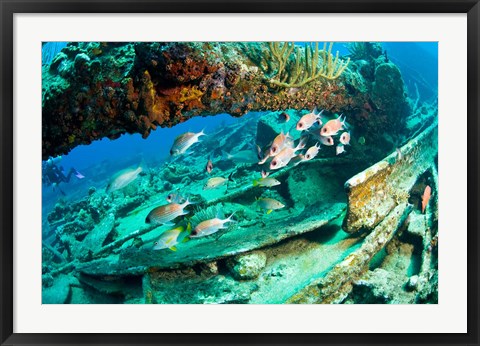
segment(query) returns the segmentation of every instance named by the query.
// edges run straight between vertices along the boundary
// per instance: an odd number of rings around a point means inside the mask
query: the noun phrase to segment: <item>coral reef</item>
[[[335,153],[323,148],[319,158],[271,174],[282,183],[276,191],[253,186],[251,171],[237,168],[235,182],[225,191],[206,191],[191,197],[198,203],[191,210],[194,215],[190,220],[194,225],[217,214],[228,215],[235,211],[237,223],[215,236],[192,240],[179,246],[177,250],[151,251],[152,243],[164,231],[164,227],[152,226],[136,229],[153,205],[165,203],[157,199],[170,191],[171,185],[162,183],[173,173],[178,183],[200,190],[206,173],[199,172],[210,152],[206,148],[218,147],[218,137],[223,139],[228,150],[238,150],[264,132],[270,137],[284,129],[282,123],[272,121],[280,116],[279,112],[271,112],[263,117],[247,116],[243,125],[233,125],[222,128],[196,149],[197,155],[172,165],[167,169],[149,169],[123,192],[108,194],[102,189],[89,189],[87,197],[74,203],[58,202],[48,217],[53,240],[45,241],[44,258],[50,264],[43,267],[44,302],[203,303],[357,303],[363,301],[373,303],[431,303],[437,300],[436,277],[436,213],[421,214],[418,208],[418,191],[422,190],[427,180],[436,192],[436,171],[430,151],[434,134],[432,126],[401,148],[403,155],[394,169],[374,169],[397,164],[396,156],[388,156],[362,174],[367,177],[355,187],[369,193],[346,196],[342,190],[343,182],[352,176],[363,164],[353,159],[331,158]],[[370,225],[370,235],[357,231],[352,234],[341,231],[342,221],[351,217],[359,200],[368,205],[383,203],[388,206],[375,224],[371,222],[367,212],[356,215],[358,224]],[[258,195],[283,200],[287,208],[268,215],[255,209],[255,199]],[[391,186],[393,209],[385,199],[378,200],[378,191],[369,191],[377,174],[387,183],[401,179],[403,183]],[[406,173],[414,160],[425,161],[411,177]],[[215,169],[232,172],[232,166],[218,160]],[[230,140],[234,135],[251,132],[241,143]],[[304,112],[288,111],[295,122]],[[409,194],[393,193],[395,186],[399,189],[408,188]],[[435,211],[437,201],[433,198],[429,210]],[[52,292],[58,289],[63,293],[56,298]],[[140,194],[142,202],[131,196]],[[150,186],[150,192],[144,191],[144,186]],[[188,176],[197,178],[186,180]]]
[[[380,56],[376,59],[342,61],[331,53],[332,44],[319,51],[317,42],[304,48],[286,44],[276,47],[275,43],[224,43],[202,42],[180,43],[129,43],[91,42],[87,43],[70,43],[42,69],[42,143],[42,158],[68,153],[73,147],[106,137],[114,139],[125,133],[139,133],[146,138],[157,126],[169,127],[198,115],[204,116],[225,113],[238,116],[257,110],[300,110],[317,108],[347,114],[350,123],[375,141],[379,140],[371,127],[388,133],[399,132],[404,127],[402,114],[409,110],[403,94],[403,81],[395,66]],[[281,67],[271,59],[271,51],[284,50]],[[286,56],[293,48],[296,53]],[[277,85],[268,86],[270,81]]]
[[[317,45],[299,48],[289,44],[247,43],[70,43],[44,69],[44,156],[68,151],[73,146],[106,136],[114,138],[125,132],[140,132],[145,137],[158,126],[172,126],[193,116],[225,112],[243,116],[242,121],[231,125],[221,125],[195,146],[194,155],[185,155],[145,169],[133,182],[121,190],[109,193],[102,181],[95,187],[85,186],[83,197],[72,201],[61,197],[44,220],[42,280],[43,303],[262,303],[438,303],[438,194],[436,105],[412,102],[406,98],[402,78],[397,68],[373,44],[352,48],[351,60],[342,63],[331,55],[331,46],[320,51]],[[292,130],[300,118],[316,107],[324,109],[324,116],[334,119],[342,111],[352,129],[352,139],[346,153],[336,156],[335,146],[323,146],[315,159],[269,172],[279,184],[269,188],[255,185],[265,167],[255,161],[238,163],[228,155],[251,150],[254,142],[264,151],[279,133],[288,132],[297,143],[304,132]],[[222,219],[232,215],[233,220],[228,227],[206,237],[180,240],[175,248],[152,250],[160,236],[173,227],[195,228],[200,222],[217,217]],[[152,208],[167,204],[166,197],[174,191],[195,203],[185,207],[186,215],[173,226],[145,224],[145,220]],[[221,178],[234,177],[220,189],[204,190],[205,181],[214,176]],[[285,206],[270,213],[260,208],[258,199],[273,198]],[[422,194],[428,184],[433,194],[423,214],[421,206]],[[274,49],[283,60],[280,72],[278,62],[268,58]],[[207,160],[213,160],[214,175],[204,172]],[[308,69],[303,76],[294,71],[298,64]],[[101,171],[101,164],[94,169],[98,175],[110,175],[109,170]],[[315,145],[318,138],[306,136],[308,147]],[[289,86],[268,82],[272,78]],[[254,109],[275,111],[255,113]]]

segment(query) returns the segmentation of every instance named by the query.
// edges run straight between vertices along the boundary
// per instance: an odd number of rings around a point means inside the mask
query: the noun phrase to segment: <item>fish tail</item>
[[[142,153],[141,158],[141,160],[139,165],[137,169],[141,170],[139,171],[141,172],[146,170],[147,166],[144,155]]]
[[[295,151],[297,151],[304,148],[306,144],[307,140],[305,137],[301,137],[299,142],[297,146],[294,150]]]
[[[181,204],[183,210],[186,206],[190,205],[193,205],[198,203],[196,202],[192,202],[190,199],[190,195],[189,198],[188,196],[183,204]],[[187,213],[188,215],[188,212]]]
[[[346,114],[343,119],[342,121],[340,118],[341,123],[345,130],[349,130],[351,128],[350,123],[349,125],[346,121]]]
[[[232,159],[233,156],[232,155],[228,153],[223,150],[222,151],[222,160],[228,160]]]
[[[253,186],[257,186],[259,184],[258,180],[253,180]]]
[[[236,221],[231,219],[234,215],[236,212],[235,210],[225,221],[226,222],[236,222]]]
[[[236,171],[232,171],[228,177],[228,181],[233,182],[234,182],[233,175],[235,172]]]

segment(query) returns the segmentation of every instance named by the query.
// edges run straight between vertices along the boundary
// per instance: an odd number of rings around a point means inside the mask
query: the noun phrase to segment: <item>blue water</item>
[[[106,138],[74,148],[71,152],[55,159],[56,163],[71,180],[42,186],[42,228],[44,245],[42,256],[42,303],[244,303],[278,303],[324,276],[341,260],[367,242],[363,232],[345,234],[344,210],[352,211],[344,187],[345,181],[396,150],[422,129],[423,118],[431,120],[435,115],[438,90],[438,44],[434,42],[382,42],[382,54],[375,63],[370,55],[349,66],[358,73],[339,80],[354,100],[336,94],[333,88],[319,89],[326,102],[316,98],[327,110],[307,133],[296,126],[309,117],[301,110],[287,110],[288,116],[273,109],[263,112],[251,112],[238,118],[225,114],[192,118],[171,128],[158,127],[145,139],[139,134],[125,134],[114,140]],[[389,243],[389,251],[380,251],[370,263],[370,268],[395,273],[387,282],[374,283],[372,294],[392,284],[379,299],[371,299],[362,291],[352,291],[345,303],[384,302],[387,295],[392,302],[399,303],[394,292],[401,291],[401,298],[412,304],[415,292],[405,291],[405,281],[420,272],[423,244],[411,231]],[[419,178],[410,178],[418,180],[413,188],[401,192],[414,208],[410,217],[427,226],[436,205],[431,203],[425,215],[420,215],[422,192],[434,179],[425,173]],[[400,69],[405,86],[405,92],[418,107],[414,117],[409,117],[407,103],[401,90],[387,80],[400,84],[397,73],[384,65],[374,77],[374,67],[384,64],[385,56]],[[171,155],[172,144],[179,135],[201,131],[206,134],[185,153]],[[329,102],[338,102],[345,102],[342,110],[349,119],[339,126],[342,132],[321,135],[329,127],[319,122],[338,116]],[[42,44],[43,73],[47,74],[48,65],[68,42]],[[333,44],[332,54],[338,51],[343,59],[350,54],[348,42]],[[246,251],[252,256],[246,269],[232,256]],[[280,154],[270,155],[279,141],[292,142]],[[370,186],[375,193],[368,199],[385,194],[384,185]],[[363,94],[360,73],[364,76],[372,95]],[[44,169],[54,180],[55,167],[44,162]],[[229,227],[204,226],[218,219]],[[289,98],[306,97],[288,87]],[[433,163],[435,153],[429,145],[425,152]],[[76,283],[67,292],[65,288],[67,276]],[[83,80],[74,78],[74,87],[83,86]],[[170,270],[199,263],[189,270]],[[258,265],[260,272],[243,276]],[[434,302],[439,298],[434,295],[423,300]],[[149,274],[144,281],[140,276],[148,268]],[[436,226],[432,224],[428,233],[436,234]],[[169,224],[176,224],[175,228],[167,230]],[[326,92],[336,97],[327,99]],[[277,136],[288,131],[289,136]],[[427,284],[434,287],[435,279]],[[434,184],[433,196],[438,194]]]
[[[63,156],[61,164],[66,173],[72,166],[87,176],[83,182],[75,179],[61,188],[67,193],[66,198],[79,197],[79,195],[68,196],[69,192],[75,191],[77,185],[87,190],[87,181],[90,185],[99,187],[103,184],[106,177],[90,177],[95,172],[89,172],[89,167],[108,166],[107,171],[114,172],[125,167],[138,165],[142,161],[153,165],[163,161],[168,158],[171,145],[175,137],[187,131],[197,132],[204,129],[207,134],[222,124],[229,124],[240,120],[227,114],[206,117],[195,117],[172,128],[164,128],[158,127],[147,139],[143,139],[139,134],[125,134],[116,140],[104,139],[96,141],[87,146],[82,145],[75,148],[68,154]],[[417,87],[421,100],[436,98],[436,92],[438,84],[438,44],[434,42],[382,42],[383,49],[387,51],[388,58],[400,68],[410,97],[416,98]],[[44,53],[42,56],[52,60],[52,52],[59,52],[65,45],[64,41],[55,43],[48,43],[43,46]],[[53,191],[49,188],[44,188],[44,203],[53,202],[60,196],[58,191]],[[348,43],[343,42],[334,44],[332,52],[339,51],[341,56],[349,53],[347,47]],[[303,41],[296,43],[303,46]]]

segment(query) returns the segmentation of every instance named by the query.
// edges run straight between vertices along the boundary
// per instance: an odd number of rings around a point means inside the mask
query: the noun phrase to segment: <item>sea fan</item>
[[[52,61],[53,59],[63,48],[67,46],[67,42],[47,42],[42,44],[42,65],[49,65]]]

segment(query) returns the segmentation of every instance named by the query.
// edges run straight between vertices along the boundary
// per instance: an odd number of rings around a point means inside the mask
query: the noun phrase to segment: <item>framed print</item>
[[[342,1],[322,2],[132,2],[2,1],[1,99],[2,103],[1,207],[2,233],[2,344],[316,344],[478,344],[478,266],[477,203],[478,181],[478,1],[455,1],[423,3]]]

